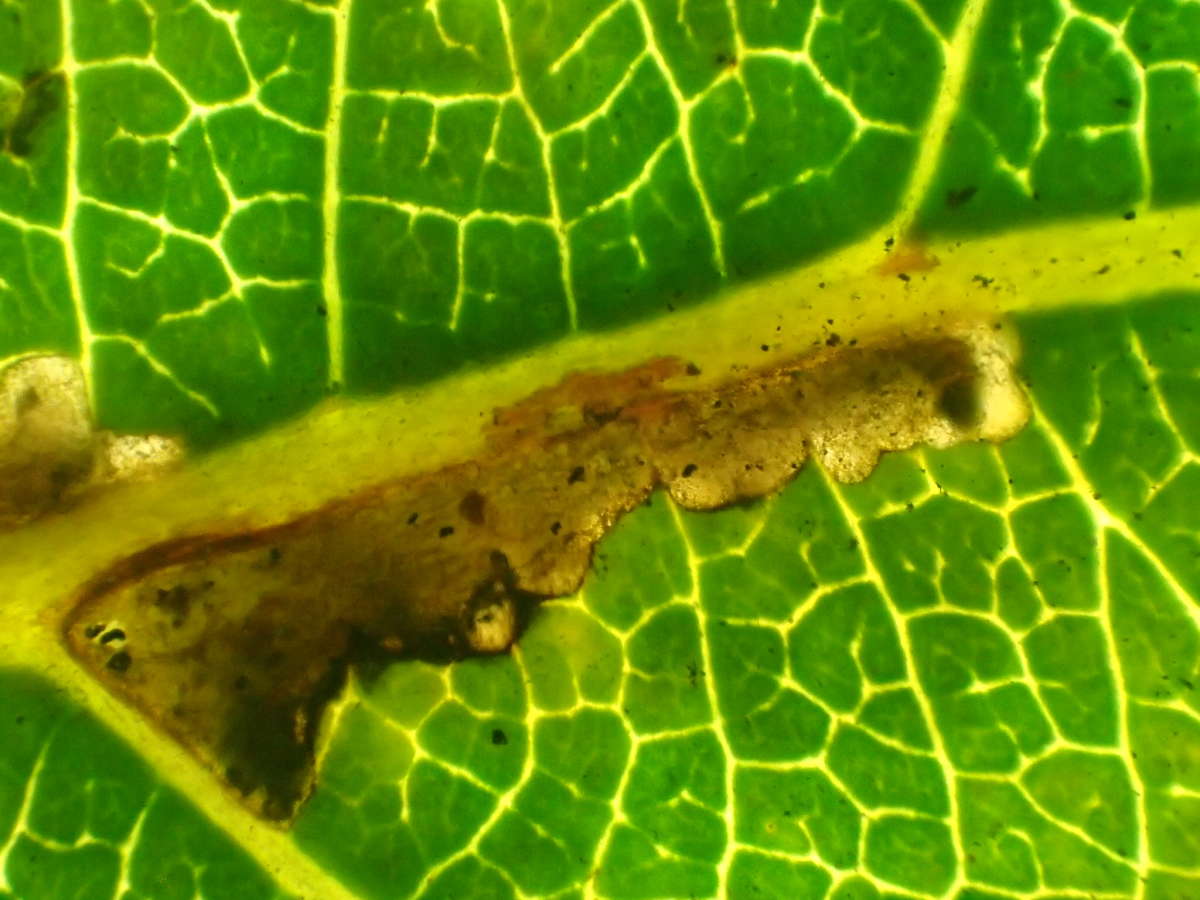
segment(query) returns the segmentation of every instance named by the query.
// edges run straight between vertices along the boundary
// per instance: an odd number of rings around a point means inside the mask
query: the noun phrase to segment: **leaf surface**
[[[197,450],[240,445],[329,396],[401,393],[437,427],[455,411],[418,403],[424,385],[514,371],[536,388],[575,366],[744,340],[800,346],[893,318],[1014,311],[1034,418],[1013,441],[890,455],[865,483],[838,486],[812,465],[778,496],[715,513],[685,513],[658,494],[604,539],[582,592],[544,607],[512,655],[438,667],[408,662],[354,678],[330,722],[318,791],[286,836],[227,811],[208,784],[67,660],[42,616],[107,538],[84,516],[0,541],[13,624],[0,638],[8,667],[0,676],[0,897],[803,897],[1088,895],[1182,899],[1200,891],[1200,554],[1197,266],[1200,259],[1200,13],[1183,0],[1074,3],[864,0],[533,2],[529,0],[207,0],[9,0],[0,10],[0,362],[51,352],[80,360],[100,427],[182,436]],[[380,470],[350,453],[312,467]],[[131,533],[166,528],[139,513],[123,525]],[[264,486],[228,508],[277,502]],[[169,524],[192,514],[169,507],[155,513]]]

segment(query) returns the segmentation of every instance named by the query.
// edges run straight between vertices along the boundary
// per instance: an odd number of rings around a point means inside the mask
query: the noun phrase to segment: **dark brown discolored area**
[[[997,426],[981,413],[989,399],[1016,391],[1002,351],[965,333],[912,335],[867,345],[828,347],[791,363],[736,377],[714,387],[688,389],[699,371],[681,360],[659,359],[622,373],[579,373],[494,414],[480,458],[375,486],[279,526],[241,533],[194,535],[156,545],[119,561],[84,586],[64,628],[69,647],[110,689],[154,719],[233,788],[256,814],[287,823],[313,787],[316,737],[324,709],[342,687],[348,666],[399,656],[444,659],[507,650],[540,598],[568,594],[581,584],[595,543],[617,519],[662,484],[683,507],[709,509],[776,491],[812,456],[841,481],[865,477],[882,450],[1009,434],[1020,422]]]
[[[20,94],[10,119],[6,126],[0,123],[0,135],[3,152],[18,158],[28,157],[34,152],[39,134],[50,119],[62,109],[66,95],[66,84],[64,74],[58,71],[33,72],[23,79]]]

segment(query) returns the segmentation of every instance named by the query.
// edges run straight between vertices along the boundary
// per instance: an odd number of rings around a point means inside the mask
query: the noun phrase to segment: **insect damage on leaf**
[[[313,786],[315,749],[323,710],[340,689],[348,665],[392,655],[444,659],[508,649],[539,599],[577,590],[588,568],[593,547],[618,517],[662,485],[685,508],[709,509],[776,491],[812,456],[839,481],[865,478],[883,450],[1011,436],[1024,422],[1027,410],[1011,370],[1012,350],[999,326],[979,325],[827,346],[791,362],[717,381],[678,359],[659,359],[619,373],[577,373],[493,415],[483,455],[427,473],[391,481],[334,501],[287,523],[252,531],[192,535],[151,546],[112,565],[83,587],[64,624],[67,646],[107,687],[153,719],[221,777],[255,814],[288,823]]]
[[[8,81],[0,86],[0,151],[17,159],[27,157],[33,153],[38,136],[48,120],[62,108],[66,90],[63,72],[38,71],[27,75],[19,85]]]
[[[174,440],[157,436],[119,436],[94,428],[89,410],[83,375],[77,362],[64,357],[40,356],[23,359],[0,372],[0,528],[10,527],[67,507],[104,485],[154,475],[180,460],[183,448]]]

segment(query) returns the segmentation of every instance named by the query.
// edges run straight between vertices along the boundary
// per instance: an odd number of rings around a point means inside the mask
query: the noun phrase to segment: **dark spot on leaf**
[[[185,619],[189,613],[191,602],[191,594],[187,587],[181,584],[177,584],[168,589],[158,588],[154,600],[154,606],[177,618]]]
[[[507,736],[503,730],[496,728],[491,732],[491,741],[493,745],[499,746],[508,745],[508,740]]]
[[[35,387],[29,386],[22,392],[17,401],[16,408],[17,417],[20,417],[30,412],[40,404],[41,399]]]
[[[122,650],[112,655],[108,660],[106,664],[107,668],[115,673],[122,674],[128,671],[132,663],[132,658],[127,651]]]
[[[39,133],[47,121],[62,107],[65,96],[65,78],[61,72],[43,72],[32,73],[25,78],[21,90],[21,95],[15,114],[0,133],[0,142],[5,153],[18,158],[27,157],[33,153]]]
[[[575,484],[585,480],[585,470],[583,466],[576,466],[571,471],[567,479],[567,484]]]
[[[615,407],[609,408],[593,404],[586,404],[582,410],[584,422],[590,426],[597,427],[616,420],[621,415],[621,407]]]
[[[689,477],[694,474],[697,470],[697,465],[690,463],[685,465],[680,474],[684,477]]]
[[[310,698],[280,698],[254,691],[240,691],[230,712],[221,746],[222,758],[234,761],[224,770],[229,783],[246,796],[260,789],[264,791],[263,813],[268,819],[284,820],[309,789],[310,771],[306,764],[312,753],[320,717],[316,714],[342,687],[347,669],[342,659],[315,684]]]
[[[974,378],[968,376],[954,379],[944,386],[938,398],[937,404],[939,411],[959,427],[966,428],[978,423],[981,414],[979,392]]]
[[[126,639],[126,635],[124,631],[118,628],[109,631],[100,637],[100,643],[104,645],[117,641],[122,641]]]
[[[946,192],[945,201],[946,206],[951,209],[957,209],[972,199],[979,189],[974,185],[969,185],[963,187],[950,189]]]
[[[440,538],[444,538],[450,536],[454,534],[455,530],[453,526],[446,525],[441,527],[438,533]]]
[[[1123,214],[1123,218],[1127,221],[1133,221],[1136,217],[1136,212],[1132,210],[1128,210]]]
[[[482,494],[473,490],[464,495],[459,505],[459,512],[466,520],[476,525],[483,525],[485,517],[486,500]]]
[[[557,535],[561,529],[561,522],[555,520],[550,527],[551,534]]]
[[[95,638],[103,632],[106,626],[103,624],[95,624],[85,627],[84,634],[85,638],[90,640]]]

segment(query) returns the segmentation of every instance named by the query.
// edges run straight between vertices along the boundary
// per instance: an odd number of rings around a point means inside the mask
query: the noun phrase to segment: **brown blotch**
[[[881,276],[891,278],[904,274],[911,277],[911,273],[932,270],[941,264],[939,258],[929,253],[923,245],[915,243],[906,243],[892,250],[876,268],[876,272]]]
[[[589,568],[595,543],[622,514],[647,501],[658,485],[685,508],[709,509],[776,492],[812,456],[837,480],[860,480],[871,471],[880,453],[925,442],[943,445],[970,439],[1007,437],[1024,421],[1018,412],[997,418],[994,411],[1019,396],[1006,347],[989,327],[823,346],[807,356],[690,390],[686,362],[660,359],[621,373],[576,373],[514,405],[494,412],[479,457],[371,487],[272,528],[186,536],[154,545],[116,562],[82,587],[63,626],[69,650],[113,692],[145,713],[201,760],[254,812],[275,822],[289,823],[313,786],[316,735],[326,706],[343,685],[348,667],[380,664],[398,655],[436,660],[507,650],[539,600],[576,591]],[[96,643],[96,623],[119,623],[126,637],[118,653]],[[465,519],[472,527],[412,527],[416,510],[434,523]]]
[[[474,525],[483,525],[485,521],[486,503],[484,496],[477,491],[470,491],[460,500],[459,511],[462,517]]]
[[[168,613],[173,620],[185,620],[190,610],[191,600],[191,592],[184,584],[175,584],[168,588],[158,588],[152,601],[156,607]]]

